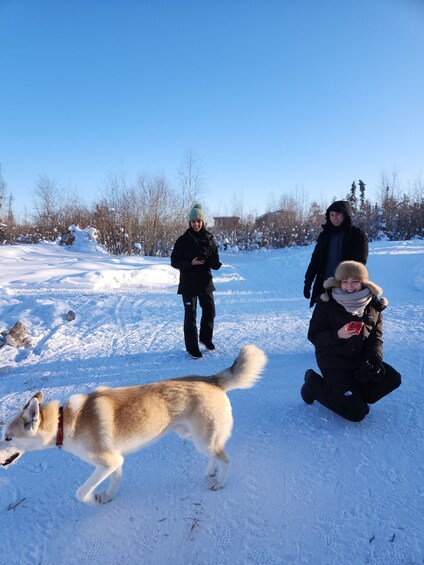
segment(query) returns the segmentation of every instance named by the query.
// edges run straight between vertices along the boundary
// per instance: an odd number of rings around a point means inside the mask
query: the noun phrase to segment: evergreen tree
[[[348,194],[347,199],[351,206],[353,213],[356,214],[357,210],[357,205],[356,188],[356,183],[357,182],[353,181],[349,195]]]
[[[5,201],[6,192],[7,184],[3,177],[2,169],[2,165],[0,163],[0,222],[3,218],[3,209]]]
[[[360,200],[360,207],[361,211],[364,207],[365,203],[365,183],[361,180],[359,180],[359,184]]]

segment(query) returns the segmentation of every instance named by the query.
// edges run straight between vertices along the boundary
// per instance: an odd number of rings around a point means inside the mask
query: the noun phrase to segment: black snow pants
[[[184,306],[184,336],[186,349],[189,353],[197,351],[199,347],[198,342],[198,335],[196,322],[197,306],[198,299],[202,312],[200,326],[199,338],[201,342],[207,342],[212,341],[215,315],[215,306],[213,292],[192,297],[183,295],[182,298]]]
[[[401,375],[391,366],[383,362],[385,370],[384,378],[379,382],[369,382],[363,383],[358,381],[354,375],[354,371],[339,369],[326,369],[321,371],[323,378],[316,374],[311,376],[310,381],[316,400],[324,406],[341,416],[349,420],[357,422],[362,420],[369,413],[369,408],[368,404],[373,404],[400,386],[401,382]]]

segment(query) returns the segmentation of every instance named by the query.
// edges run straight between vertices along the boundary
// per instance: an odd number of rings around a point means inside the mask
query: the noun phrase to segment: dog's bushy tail
[[[231,367],[215,375],[214,379],[217,385],[225,391],[237,389],[244,389],[253,387],[260,378],[263,370],[267,362],[267,358],[264,352],[254,345],[246,345],[241,350],[238,356]]]

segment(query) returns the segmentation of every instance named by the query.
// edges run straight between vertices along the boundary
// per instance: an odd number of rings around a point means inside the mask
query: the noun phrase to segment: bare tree
[[[66,231],[71,225],[75,225],[84,228],[92,225],[93,218],[93,214],[87,206],[85,202],[77,192],[73,191],[64,195],[60,211],[60,222]]]
[[[397,171],[395,167],[390,175],[384,171],[381,173],[380,182],[378,188],[377,202],[380,209],[380,227],[382,232],[391,239],[393,239],[397,230],[398,219],[397,198],[401,191],[400,179]]]
[[[128,188],[124,172],[123,174],[109,173],[104,182],[102,197],[95,207],[93,218],[94,227],[99,231],[100,237],[100,242],[107,247],[110,252],[118,254],[123,253],[128,253],[128,248],[125,236],[125,229],[122,224],[124,221],[126,205],[125,194]]]
[[[241,218],[245,217],[244,216],[244,202],[243,195],[236,195],[234,192],[232,196],[231,207],[231,211],[230,215],[233,216]]]
[[[424,238],[424,182],[422,178],[418,177],[415,181],[411,190],[413,205],[411,217],[411,223],[415,234],[423,238]]]
[[[35,200],[35,221],[44,236],[50,239],[56,236],[56,233],[60,219],[60,201],[61,193],[58,187],[56,180],[52,179],[47,175],[39,175],[36,183]]]
[[[180,203],[182,214],[186,214],[188,209],[200,198],[205,189],[205,168],[204,164],[198,155],[193,150],[191,146],[189,146],[184,153],[178,172]]]
[[[138,183],[139,194],[142,212],[141,225],[144,251],[146,255],[166,255],[177,234],[178,229],[177,210],[179,209],[175,193],[173,192],[164,176],[160,175],[153,177],[139,176]]]

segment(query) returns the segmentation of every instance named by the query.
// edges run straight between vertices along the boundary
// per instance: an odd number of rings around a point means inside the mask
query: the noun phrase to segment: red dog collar
[[[61,447],[62,447],[63,443],[63,407],[59,407],[58,420],[58,427],[56,439],[56,446]]]

